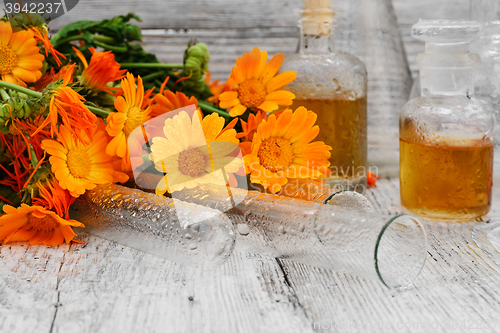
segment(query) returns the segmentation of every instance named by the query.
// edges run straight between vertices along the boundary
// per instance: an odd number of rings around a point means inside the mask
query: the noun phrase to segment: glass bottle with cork
[[[417,62],[420,69],[421,97],[410,100],[403,108],[400,118],[400,180],[402,205],[414,214],[434,219],[467,220],[486,214],[490,210],[491,198],[494,134],[494,115],[489,105],[473,97],[475,68],[480,62],[478,54],[468,52],[470,42],[479,36],[482,27],[478,22],[456,21],[428,21],[420,20],[412,29],[412,36],[427,43],[425,52],[418,55]]]
[[[367,83],[366,70],[363,62],[354,56],[331,52],[331,37],[334,24],[334,14],[330,4],[330,0],[304,0],[304,8],[300,21],[301,35],[298,53],[287,56],[280,71],[294,70],[297,74],[296,79],[286,87],[290,91],[296,95],[292,109],[302,106],[315,112],[318,117],[316,123],[321,129],[316,139],[332,147],[330,162],[331,176],[321,179],[330,185],[340,186],[345,190],[353,190],[364,193],[366,187],[367,155],[367,106],[366,99]]]

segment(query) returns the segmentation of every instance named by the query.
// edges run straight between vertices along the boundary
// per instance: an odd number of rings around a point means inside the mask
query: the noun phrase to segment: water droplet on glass
[[[248,225],[246,224],[238,224],[237,227],[239,233],[244,236],[248,235],[250,233],[250,229]]]

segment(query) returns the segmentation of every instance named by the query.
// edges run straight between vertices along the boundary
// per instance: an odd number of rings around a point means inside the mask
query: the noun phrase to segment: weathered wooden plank
[[[125,0],[121,1],[113,0],[104,2],[97,0],[80,0],[79,4],[70,12],[53,21],[53,27],[60,27],[69,22],[84,19],[98,20],[107,18],[112,14],[121,15],[132,11],[142,17],[143,21],[140,25],[144,28],[201,29],[264,28],[287,27],[296,27],[297,17],[296,10],[303,7],[303,0],[275,0],[271,1],[261,0],[246,1],[242,0],[209,0],[171,0],[167,1],[157,0],[150,1],[138,0]],[[469,13],[470,0],[424,0],[420,1],[402,0],[392,0],[401,24],[411,24],[420,17],[430,19],[448,18],[453,19],[467,18]],[[334,8],[349,0],[332,0]]]
[[[101,239],[83,234],[87,244],[50,248],[43,246],[10,245],[1,247],[0,294],[0,331],[29,332],[36,330],[40,332],[63,332],[68,330],[80,332],[126,332],[130,331],[147,332],[163,331],[180,332],[244,332],[248,331],[271,332],[285,332],[292,320],[309,332],[309,323],[295,296],[286,283],[281,267],[272,259],[265,259],[236,251],[224,265],[213,271],[190,271],[181,266],[147,254]]]
[[[247,1],[241,0],[230,1],[224,0],[193,0],[145,1],[133,0],[117,1],[81,0],[73,10],[52,22],[50,26],[55,30],[70,22],[83,19],[98,20],[121,14],[133,12],[142,17],[143,21],[138,23],[143,29],[160,29],[177,38],[185,32],[187,38],[180,38],[181,44],[185,44],[189,38],[187,35],[197,36],[211,46],[221,42],[230,35],[238,43],[246,47],[225,48],[219,53],[217,49],[212,50],[212,56],[232,54],[240,55],[248,49],[245,38],[251,37],[260,39],[250,46],[270,46],[274,44],[265,40],[270,37],[284,37],[293,39],[284,41],[284,46],[281,52],[293,52],[298,34],[297,21],[297,10],[302,7],[302,0]],[[409,29],[419,18],[430,19],[464,19],[469,17],[471,0],[426,0],[422,1],[404,0],[392,0],[397,16],[411,71],[415,79],[417,70],[414,57],[423,50],[423,44],[410,36]],[[232,65],[213,65],[214,77],[224,79],[228,77]],[[183,55],[173,55],[173,49],[164,53],[159,53],[162,61],[177,61]],[[163,43],[168,50],[168,43],[176,44],[175,38],[163,38],[153,44]],[[334,7],[341,7],[346,0],[331,0]],[[154,52],[154,47],[149,45],[150,40],[146,38],[146,48]],[[4,9],[2,2],[0,8]]]
[[[55,27],[60,27],[69,22],[84,19],[98,20],[109,18],[110,14],[122,15],[131,12],[138,14],[142,19],[141,27],[146,28],[199,29],[203,29],[273,27],[295,27],[297,18],[294,9],[301,6],[303,0],[255,0],[251,1],[239,0],[228,1],[224,0],[191,0],[187,1],[179,0],[171,0],[167,1],[159,0],[144,1],[136,0],[110,0],[105,2],[97,0],[81,0],[72,11],[53,21]]]
[[[57,287],[59,283],[62,263],[69,250],[69,246],[61,246],[57,248],[49,248],[45,246],[29,246],[23,245],[8,245],[0,246],[0,332],[32,332],[36,330],[47,333],[51,330],[56,312],[56,305],[58,301]]]
[[[9,245],[0,247],[0,331],[31,332],[35,326],[41,332],[62,332],[68,330],[79,332],[152,331],[199,332],[286,332],[295,331],[306,332],[316,330],[339,332],[394,332],[405,331],[466,332],[468,327],[483,331],[498,323],[497,314],[500,309],[500,252],[500,205],[494,205],[489,223],[479,222],[456,224],[425,222],[429,233],[428,262],[412,287],[400,292],[387,290],[377,282],[320,269],[283,260],[279,261],[245,253],[238,248],[225,264],[213,271],[189,271],[181,266],[102,239],[81,234],[88,244],[50,248],[43,246]],[[392,215],[401,212],[397,179],[378,181],[378,187],[368,191],[367,196],[379,212]],[[500,195],[496,189],[493,195],[497,203]]]

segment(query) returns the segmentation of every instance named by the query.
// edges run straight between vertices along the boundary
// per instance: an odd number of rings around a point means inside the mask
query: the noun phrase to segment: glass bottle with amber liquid
[[[317,114],[316,124],[320,129],[319,134],[315,140],[319,140],[332,147],[330,162],[331,175],[323,179],[327,184],[364,193],[366,186],[367,156],[367,104],[366,99],[367,83],[366,70],[362,61],[351,55],[331,52],[331,37],[334,24],[334,13],[330,5],[330,0],[304,0],[304,7],[299,24],[301,31],[299,48],[296,54],[287,56],[280,71],[294,70],[297,74],[296,79],[285,88],[295,94],[295,99],[291,109],[303,106]]]
[[[476,218],[489,212],[491,201],[494,133],[494,117],[492,108],[486,103],[474,98],[474,72],[480,61],[477,54],[469,52],[469,43],[480,35],[481,27],[480,23],[467,21],[421,21],[412,27],[412,36],[427,43],[425,52],[418,55],[417,62],[420,68],[421,97],[410,100],[403,108],[400,118],[400,174],[401,202],[403,206],[414,214],[433,219],[458,220],[466,220]]]

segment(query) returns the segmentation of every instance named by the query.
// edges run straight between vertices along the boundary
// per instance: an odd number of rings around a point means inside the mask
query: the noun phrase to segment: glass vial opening
[[[425,262],[427,255],[426,243],[427,243],[425,231],[420,221],[413,216],[404,214],[395,217],[388,221],[380,233],[375,248],[375,253],[374,257],[376,270],[379,277],[383,284],[389,288],[402,289],[408,287],[413,282],[420,272]]]

